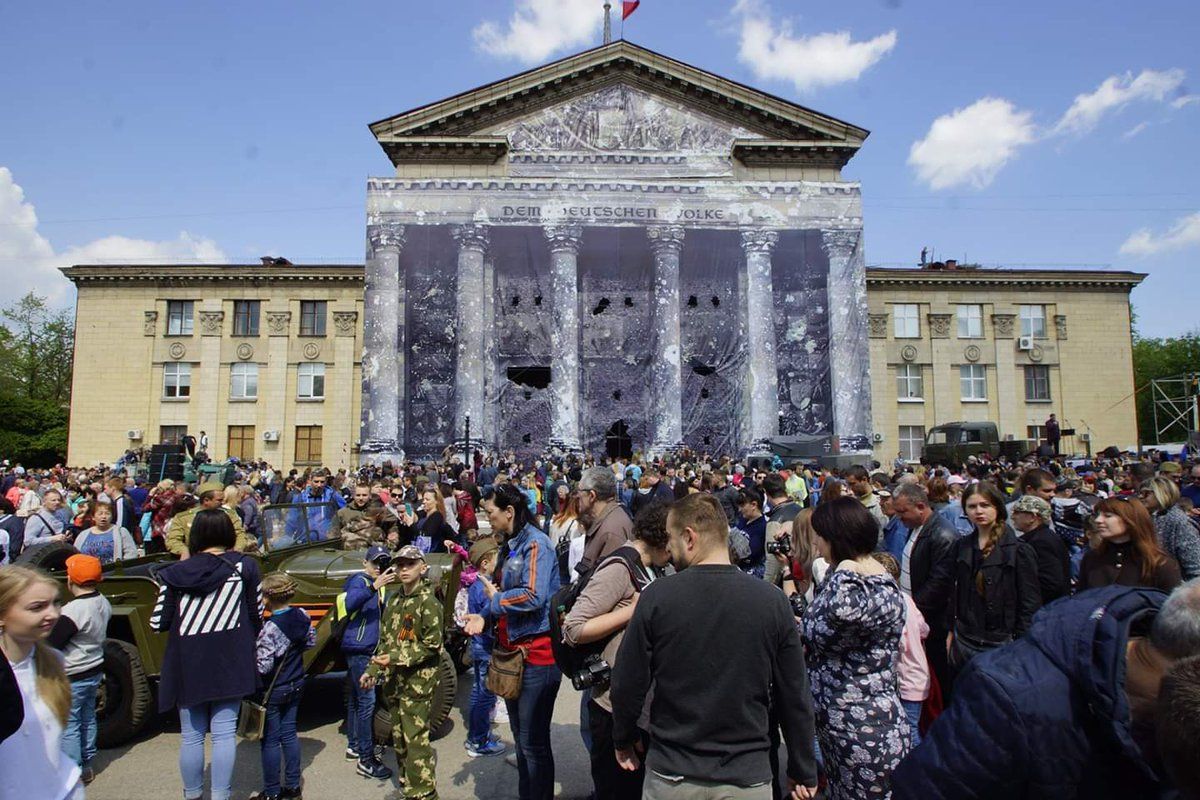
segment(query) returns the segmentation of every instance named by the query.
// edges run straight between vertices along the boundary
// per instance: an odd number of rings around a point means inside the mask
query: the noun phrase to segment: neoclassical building
[[[486,448],[538,452],[548,445],[571,451],[602,451],[613,438],[653,454],[681,447],[738,452],[779,433],[831,434],[868,443],[871,427],[860,189],[840,172],[868,136],[866,130],[621,41],[371,124],[395,174],[370,180],[367,189],[367,251],[364,325],[362,452],[374,460],[440,453],[447,442],[467,436]]]
[[[207,431],[213,457],[263,458],[278,466],[354,466],[361,462],[436,455],[455,440],[503,451],[665,452],[684,445],[703,452],[740,453],[772,435],[833,434],[848,448],[872,448],[884,460],[918,457],[926,431],[944,421],[990,419],[1016,439],[1034,435],[1050,411],[1076,430],[1075,450],[1136,443],[1128,294],[1144,276],[1135,273],[964,269],[866,270],[860,186],[840,173],[867,137],[863,129],[622,41],[603,46],[370,125],[393,173],[367,182],[366,265],[79,265],[62,270],[78,289],[75,371],[68,459],[73,465],[112,461],[126,449]]]

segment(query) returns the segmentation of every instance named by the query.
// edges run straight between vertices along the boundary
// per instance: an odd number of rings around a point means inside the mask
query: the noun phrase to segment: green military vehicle
[[[158,593],[157,571],[176,560],[169,554],[155,554],[106,566],[100,590],[114,606],[106,643],[103,678],[97,701],[97,742],[100,747],[115,747],[135,737],[156,712],[153,697],[169,634],[152,631],[148,624]],[[340,540],[325,536],[336,509],[332,503],[266,505],[262,511],[261,550],[257,555],[262,573],[284,571],[296,580],[298,590],[292,604],[309,612],[316,628],[316,645],[303,655],[308,676],[346,670],[338,643],[332,640],[333,617],[329,614],[348,576],[361,570],[365,551],[343,551]],[[448,554],[429,554],[429,577],[444,605],[446,647],[441,658],[439,683],[432,702],[431,731],[443,733],[456,694],[458,669],[466,665],[467,640],[453,622],[453,605],[459,585],[460,568]],[[62,580],[62,602],[70,599],[65,583],[65,560],[77,551],[69,544],[57,542],[30,547],[15,562],[44,569]],[[385,743],[391,735],[391,721],[383,702],[377,704],[375,727],[377,739]]]
[[[1024,458],[1036,449],[1036,442],[1012,439],[1001,439],[996,424],[992,422],[970,422],[958,421],[938,425],[928,432],[924,447],[923,459],[933,465],[956,467],[967,462],[970,456],[986,456],[992,459],[1003,457],[1014,462]]]

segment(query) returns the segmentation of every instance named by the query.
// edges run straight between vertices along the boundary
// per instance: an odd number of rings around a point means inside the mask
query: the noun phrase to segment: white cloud
[[[894,48],[897,40],[896,30],[892,30],[869,40],[854,42],[847,31],[819,33],[808,36],[794,34],[790,20],[772,21],[768,8],[759,0],[738,0],[733,11],[741,20],[739,59],[749,67],[758,79],[790,81],[799,93],[856,80],[869,68],[878,62]]]
[[[987,97],[936,119],[925,136],[911,146],[908,162],[916,171],[919,178],[935,190],[967,185],[980,189],[989,185],[1001,168],[1017,155],[1018,151],[1035,140],[1036,134],[1031,112],[1018,109],[1007,99]]]
[[[214,241],[182,232],[175,240],[153,241],[113,235],[57,252],[48,239],[39,231],[36,210],[26,199],[22,187],[15,182],[10,169],[0,166],[0,271],[7,277],[6,294],[13,299],[32,290],[47,297],[53,305],[69,301],[71,285],[58,271],[59,267],[83,263],[173,263],[184,262],[221,263],[229,260]]]
[[[1151,123],[1144,121],[1125,132],[1122,136],[1122,138],[1127,140],[1135,137],[1150,127]]]
[[[493,21],[485,21],[474,28],[473,35],[477,47],[490,55],[513,59],[526,64],[536,64],[561,51],[577,47],[583,49],[600,44],[600,35],[603,25],[603,13],[602,4],[593,0],[516,0],[516,8],[505,27]],[[619,18],[620,3],[616,2],[614,18]]]
[[[1179,219],[1165,233],[1156,234],[1148,229],[1140,229],[1129,236],[1120,248],[1120,254],[1138,257],[1144,257],[1200,245],[1200,211]]]
[[[1150,101],[1162,103],[1171,100],[1172,107],[1179,108],[1181,99],[1187,105],[1187,97],[1173,97],[1180,91],[1186,76],[1182,69],[1170,69],[1163,71],[1145,69],[1136,76],[1131,72],[1111,76],[1104,80],[1095,91],[1078,95],[1051,131],[1054,134],[1082,134],[1091,131],[1107,113],[1121,109],[1133,101]]]

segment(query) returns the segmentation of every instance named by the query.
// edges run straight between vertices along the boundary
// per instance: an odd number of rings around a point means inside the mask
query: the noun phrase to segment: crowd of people
[[[93,775],[95,708],[109,608],[99,588],[106,564],[161,552],[180,557],[155,573],[161,590],[150,623],[169,637],[157,693],[160,711],[178,713],[182,734],[179,768],[185,799],[203,796],[206,738],[211,739],[210,797],[230,798],[236,736],[257,703],[263,779],[257,800],[302,796],[296,720],[313,625],[303,609],[289,606],[296,582],[282,572],[261,576],[255,551],[318,538],[366,552],[361,570],[347,579],[332,619],[347,671],[346,760],[368,780],[392,779],[371,730],[377,695],[391,710],[398,781],[408,799],[438,796],[429,722],[445,625],[428,577],[427,554],[445,551],[463,565],[454,621],[469,638],[474,681],[464,719],[469,757],[502,756],[509,750],[493,726],[508,721],[521,800],[553,798],[556,768],[549,727],[564,675],[579,693],[580,727],[596,799],[630,798],[1200,797],[1194,744],[1200,737],[1200,463],[1132,458],[973,460],[954,468],[873,462],[837,469],[681,453],[665,459],[601,459],[555,455],[533,460],[476,454],[473,459],[284,473],[264,463],[239,465],[229,483],[149,482],[123,470],[6,467],[0,479],[0,565],[48,542],[74,545],[65,573],[72,601],[58,608],[56,581],[25,565],[0,566],[0,696],[23,701],[0,704],[0,800],[20,796],[35,780],[56,798],[80,796]],[[269,505],[308,503],[271,515]]]

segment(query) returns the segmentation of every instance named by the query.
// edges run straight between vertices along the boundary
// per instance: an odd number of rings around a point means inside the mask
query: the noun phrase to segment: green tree
[[[30,293],[0,313],[0,456],[34,466],[45,466],[64,460],[66,452],[74,342],[74,324],[70,311],[50,309],[45,297]]]
[[[1156,443],[1152,389],[1151,380],[1200,372],[1200,329],[1179,337],[1163,338],[1143,338],[1135,333],[1133,344],[1133,358],[1135,385],[1138,389],[1137,402],[1139,437],[1142,442],[1148,444]],[[1183,441],[1191,425],[1190,417],[1164,432],[1162,442]],[[1167,421],[1160,410],[1159,421],[1162,425]]]

